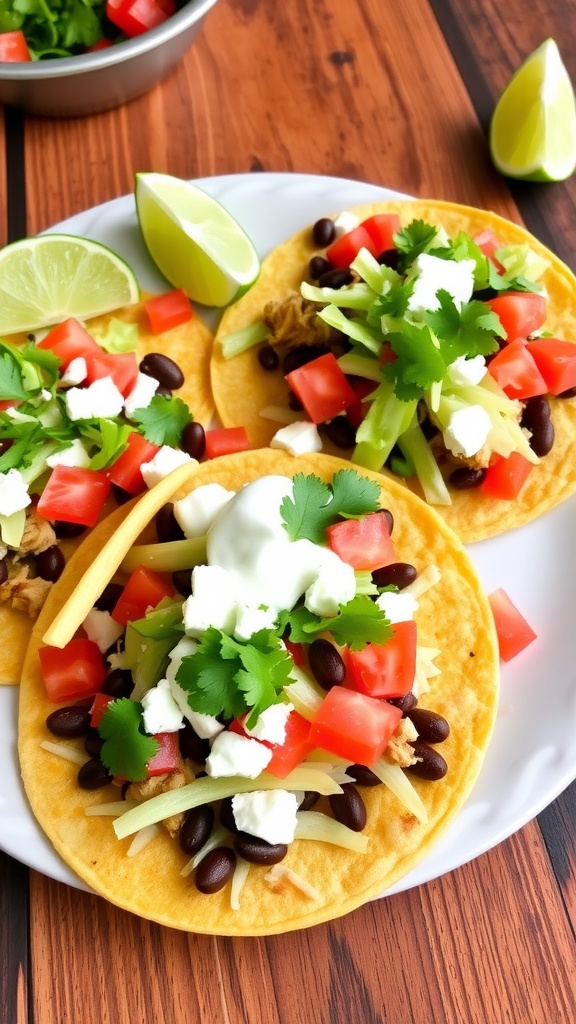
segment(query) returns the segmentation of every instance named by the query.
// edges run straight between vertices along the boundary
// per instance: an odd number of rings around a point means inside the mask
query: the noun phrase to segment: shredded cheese
[[[39,744],[43,749],[75,764],[82,765],[86,762],[86,754],[76,749],[62,744],[58,744],[48,740],[44,740]]]
[[[308,897],[313,900],[318,900],[322,897],[320,891],[312,885],[303,877],[287,866],[280,864],[276,864],[264,875],[264,879],[270,886],[273,889],[285,881],[290,883]]]

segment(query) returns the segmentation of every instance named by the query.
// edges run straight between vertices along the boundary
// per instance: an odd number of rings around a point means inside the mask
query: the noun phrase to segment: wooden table
[[[404,4],[369,0],[222,0],[208,17],[203,33],[178,69],[160,86],[124,108],[88,118],[58,121],[27,118],[6,109],[0,134],[0,244],[34,233],[80,210],[131,191],[135,171],[152,169],[186,177],[266,170],[308,172],[366,180],[420,196],[444,198],[487,207],[524,222],[574,268],[576,264],[576,180],[550,186],[513,183],[497,175],[489,160],[485,129],[496,98],[520,61],[547,36],[556,37],[572,78],[576,82],[576,0],[509,0],[504,7],[489,0],[405,0]],[[475,861],[425,886],[373,903],[336,922],[279,937],[256,939],[208,938],[167,930],[119,911],[98,898],[45,878],[0,853],[0,1024],[350,1024],[440,1024],[569,1022],[576,1019],[576,785],[572,785],[533,822]]]

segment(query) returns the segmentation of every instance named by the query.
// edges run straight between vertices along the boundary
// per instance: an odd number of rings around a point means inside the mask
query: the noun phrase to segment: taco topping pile
[[[293,415],[275,407],[263,409],[261,415],[286,422],[306,418],[337,448],[350,449],[353,462],[377,471],[384,467],[404,478],[416,480],[429,504],[451,505],[451,491],[479,487],[484,497],[515,499],[532,469],[551,449],[555,440],[548,396],[572,397],[576,386],[576,345],[546,334],[547,295],[539,282],[549,263],[527,244],[501,246],[491,228],[471,236],[463,231],[450,238],[444,229],[416,218],[402,228],[398,213],[376,213],[360,222],[352,213],[333,221],[324,217],[312,228],[313,253],[299,292],[293,291],[265,303],[261,320],[221,338],[225,359],[258,344],[258,361],[262,370],[282,373],[290,390],[286,398]],[[317,433],[309,442],[319,451],[324,441]]]
[[[135,566],[125,585],[110,584],[76,636],[63,649],[47,646],[39,648],[44,684],[53,702],[89,697],[87,705],[65,705],[48,715],[47,728],[61,738],[82,735],[91,758],[79,767],[78,783],[88,790],[121,783],[125,800],[105,805],[100,813],[111,813],[119,839],[136,834],[137,847],[152,837],[161,821],[189,858],[181,874],[195,873],[196,886],[204,893],[217,892],[234,876],[232,900],[235,905],[250,863],[270,866],[282,862],[295,838],[319,840],[361,853],[366,851],[364,803],[357,787],[386,783],[415,818],[426,820],[426,809],[403,770],[429,780],[443,778],[448,766],[434,746],[447,738],[450,726],[443,716],[416,705],[439,670],[433,663],[440,651],[417,644],[418,597],[440,578],[434,566],[418,569],[395,558],[392,513],[380,508],[378,484],[350,469],[339,469],[329,485],[313,474],[266,475],[235,492],[215,483],[202,485],[163,510],[156,523],[165,542],[146,546],[147,564]],[[290,882],[313,896],[307,881],[291,871]],[[177,568],[179,554],[189,566],[191,550],[196,563],[192,570]],[[129,567],[139,556],[137,547],[130,553]],[[321,794],[328,800],[312,811]]]
[[[193,311],[187,298],[181,295],[179,308],[175,309],[174,293],[149,299],[142,307],[135,307],[130,321],[114,317],[85,326],[73,318],[37,336],[31,335],[22,345],[0,340],[0,602],[35,619],[49,589],[63,571],[66,558],[58,541],[80,535],[97,522],[111,493],[118,500],[125,500],[148,488],[183,460],[202,456],[205,444],[204,427],[194,420],[187,402],[172,394],[186,383],[181,366],[161,351],[138,352],[140,340],[139,317],[145,318],[161,349],[165,332],[192,319]]]

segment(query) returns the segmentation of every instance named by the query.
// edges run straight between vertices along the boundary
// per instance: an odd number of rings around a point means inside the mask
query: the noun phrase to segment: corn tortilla
[[[139,346],[136,355],[139,362],[147,353],[160,352],[167,354],[179,365],[185,376],[185,384],[175,394],[188,404],[194,418],[206,427],[210,424],[214,413],[209,371],[212,342],[212,333],[197,315],[187,323],[160,334],[152,334],[142,302],[93,319],[86,324],[89,331],[92,327],[98,336],[112,318],[139,325]],[[19,682],[21,670],[32,627],[32,621],[26,613],[14,610],[11,606],[2,604],[0,608],[0,632],[3,638],[3,657],[0,666],[0,684],[14,684]],[[67,559],[78,546],[79,540],[63,540],[60,545]],[[111,498],[106,504],[103,515],[111,511],[116,504]],[[25,340],[23,336],[15,336],[9,339],[15,343]]]
[[[211,896],[200,895],[190,879],[179,874],[187,858],[163,829],[136,857],[125,857],[130,840],[116,841],[110,818],[86,817],[85,808],[119,798],[119,791],[111,786],[96,792],[82,791],[76,784],[77,767],[39,747],[48,734],[44,719],[55,707],[46,698],[40,674],[38,650],[48,625],[127,511],[119,509],[95,529],[71,559],[63,576],[53,589],[35,627],[23,670],[19,719],[19,750],[23,780],[32,810],[59,854],[88,885],[114,904],[167,926],[194,932],[236,936],[271,934],[312,926],[347,913],[387,889],[424,857],[460,808],[478,775],[493,727],[498,695],[499,660],[492,616],[472,562],[459,540],[437,514],[402,486],[366,471],[365,475],[379,480],[382,503],[395,515],[394,538],[397,559],[412,562],[420,571],[433,562],[441,569],[441,581],[421,597],[418,613],[419,643],[440,648],[437,664],[441,671],[419,704],[437,711],[449,720],[452,733],[441,749],[450,767],[445,779],[432,783],[411,777],[428,811],[428,823],[420,824],[384,786],[361,789],[368,811],[368,851],[362,856],[327,844],[301,840],[293,843],[284,862],[320,892],[313,900],[287,882],[272,889],[262,880],[267,869],[252,865],[236,911],[230,908],[230,886]],[[320,454],[296,459],[282,452],[259,449],[201,464],[180,494],[213,480],[233,490],[267,473],[314,473],[328,481],[347,462]],[[62,741],[78,748],[82,741]]]
[[[299,290],[301,281],[306,278],[310,258],[318,251],[312,243],[310,228],[306,228],[276,248],[263,262],[259,279],[250,291],[225,312],[216,335],[211,368],[212,388],[218,414],[225,426],[244,423],[253,447],[266,446],[280,425],[260,416],[260,410],[272,405],[286,406],[288,388],[280,371],[273,373],[262,370],[257,360],[257,348],[228,360],[223,359],[220,339],[231,332],[261,320],[264,307],[268,301],[281,298],[292,290]],[[438,511],[465,542],[485,539],[526,523],[548,511],[576,491],[576,461],[573,456],[573,446],[576,435],[576,400],[550,397],[551,411],[556,440],[552,449],[531,472],[518,498],[512,501],[488,498],[477,489],[465,491],[450,490],[453,505],[438,507]],[[552,334],[569,341],[576,341],[576,278],[564,263],[523,228],[491,212],[445,202],[419,200],[369,204],[354,208],[360,220],[377,213],[399,213],[403,226],[416,219],[443,226],[451,237],[463,230],[471,235],[490,227],[502,245],[527,244],[551,263],[541,280],[549,296],[548,317],[544,328]],[[416,482],[414,489],[421,493]]]

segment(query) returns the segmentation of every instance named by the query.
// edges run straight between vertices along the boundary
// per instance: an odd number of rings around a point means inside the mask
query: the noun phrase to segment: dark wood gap
[[[30,964],[29,903],[29,873],[26,867],[0,851],[0,872],[3,882],[0,892],[0,950],[4,951],[0,962],[0,1020],[14,1024],[33,1024],[33,1008],[29,981],[31,977]]]
[[[4,110],[7,199],[7,243],[13,242],[25,237],[27,233],[27,222],[25,166],[24,128],[25,120],[24,115],[21,111],[8,107]]]

